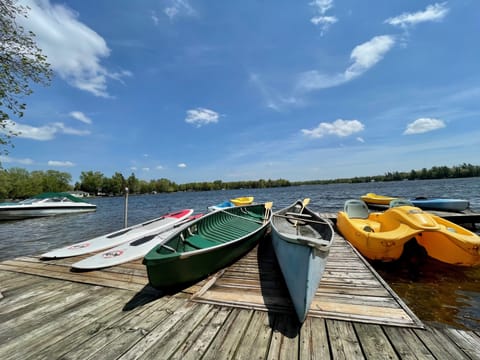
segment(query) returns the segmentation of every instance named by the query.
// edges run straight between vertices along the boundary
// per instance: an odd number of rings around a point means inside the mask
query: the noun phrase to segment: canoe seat
[[[369,211],[367,206],[364,201],[355,199],[350,199],[345,202],[344,209],[345,213],[347,214],[349,218],[354,218],[367,219],[369,214]]]
[[[214,246],[218,244],[218,242],[213,240],[208,239],[200,235],[194,235],[189,237],[185,239],[185,243],[186,243],[194,248],[199,249],[207,248],[210,247]]]

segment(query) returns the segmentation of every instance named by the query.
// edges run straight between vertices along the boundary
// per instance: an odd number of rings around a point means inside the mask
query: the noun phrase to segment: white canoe
[[[331,224],[306,207],[300,200],[292,205],[273,214],[271,222],[272,230],[272,244],[283,276],[289,292],[295,311],[300,322],[304,321],[309,310],[324,271],[334,234]]]
[[[174,227],[168,230],[154,233],[115,247],[72,264],[72,268],[76,269],[87,270],[96,269],[113,266],[142,258],[154,247],[165,242],[172,233],[179,231],[190,222],[202,216],[202,214],[191,216],[175,224]]]
[[[175,224],[185,219],[193,213],[193,209],[185,209],[177,212],[166,214],[160,217],[129,227],[107,234],[55,250],[42,254],[41,257],[46,258],[61,258],[81,255],[93,252],[100,251],[120,245],[127,242],[136,240],[154,233],[158,234],[159,232],[168,230],[173,228]]]

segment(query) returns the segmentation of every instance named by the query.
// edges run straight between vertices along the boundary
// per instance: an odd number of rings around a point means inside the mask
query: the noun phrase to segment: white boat
[[[180,231],[184,227],[189,226],[190,222],[197,219],[203,215],[198,213],[197,215],[193,215],[177,223],[169,230],[162,230],[128,242],[109,249],[103,252],[98,253],[94,255],[72,264],[73,269],[89,270],[103,268],[117,265],[142,258],[154,247],[165,242],[173,233]]]
[[[192,209],[185,209],[172,213],[166,214],[160,217],[103,235],[84,241],[51,251],[41,255],[42,258],[60,258],[76,256],[107,249],[132,241],[143,238],[149,235],[155,234],[172,229],[174,225],[190,216],[194,210]]]
[[[18,202],[0,203],[0,220],[13,220],[39,217],[43,217],[64,214],[90,212],[96,210],[96,206],[85,201],[68,193],[60,192],[49,192],[40,194],[28,199]]]
[[[271,222],[273,247],[296,313],[301,324],[305,319],[324,272],[331,245],[333,241],[334,231],[329,221],[322,218],[306,207],[310,199],[305,199],[303,202],[299,201],[273,214]]]

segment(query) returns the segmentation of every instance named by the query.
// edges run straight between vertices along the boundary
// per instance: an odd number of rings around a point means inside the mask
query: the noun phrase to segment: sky
[[[116,172],[146,180],[165,178],[178,183],[221,180],[225,182],[279,178],[295,181],[319,180],[379,175],[396,171],[479,163],[480,139],[480,50],[478,40],[480,1],[462,0],[445,2],[392,0],[222,1],[192,0],[97,1],[71,0],[21,0],[31,8],[27,20],[18,19],[26,29],[32,30],[54,73],[50,87],[34,86],[34,93],[26,98],[27,107],[24,117],[10,121],[7,128],[21,134],[13,140],[14,147],[0,161],[4,168],[20,167],[29,171],[50,169],[70,173],[75,183],[83,171],[99,171],[109,178]]]

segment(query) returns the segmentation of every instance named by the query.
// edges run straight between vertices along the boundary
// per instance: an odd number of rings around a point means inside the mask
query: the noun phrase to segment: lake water
[[[197,212],[205,212],[207,206],[220,203],[231,198],[242,196],[254,196],[256,202],[273,201],[273,210],[287,206],[295,200],[309,197],[311,201],[309,207],[315,211],[335,213],[343,208],[345,200],[359,197],[368,192],[409,198],[419,196],[461,198],[470,200],[472,210],[480,213],[480,178],[469,178],[465,179],[435,180],[319,185],[266,189],[237,190],[202,192],[190,192],[135,196],[128,196],[128,224],[131,225],[148,220],[168,212],[191,207]],[[407,265],[401,262],[390,264],[372,264],[387,282],[417,315],[422,321],[440,323],[464,329],[480,330],[480,268],[465,268],[444,264],[432,259],[428,259],[413,270]],[[125,200],[122,196],[109,198],[93,198],[88,200],[97,205],[97,212],[6,222],[0,222],[0,261],[21,256],[37,255],[56,248],[81,241],[119,229],[124,226],[124,210]]]

